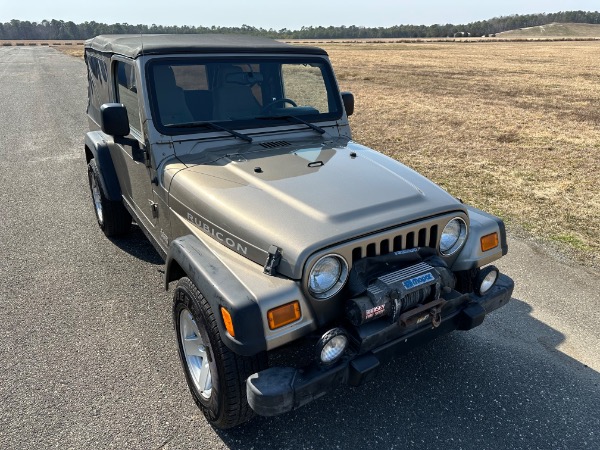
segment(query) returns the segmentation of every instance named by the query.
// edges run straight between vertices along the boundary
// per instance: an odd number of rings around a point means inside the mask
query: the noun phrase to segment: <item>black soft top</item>
[[[243,35],[199,34],[178,34],[172,35],[164,34],[127,35],[100,35],[85,42],[86,49],[92,49],[104,53],[117,54],[133,58],[144,55],[199,53],[272,53],[328,55],[323,49],[315,47],[291,45],[270,39]]]

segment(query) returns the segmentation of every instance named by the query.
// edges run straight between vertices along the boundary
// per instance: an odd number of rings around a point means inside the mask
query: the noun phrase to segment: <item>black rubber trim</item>
[[[90,150],[96,162],[100,177],[100,183],[104,193],[109,200],[114,201],[122,201],[122,194],[119,182],[110,153],[109,147],[102,133],[98,131],[88,132],[85,137],[85,147]]]
[[[496,218],[499,227],[501,243],[502,253],[503,256],[507,254],[508,252],[508,244],[506,230],[504,222],[499,218]]]
[[[186,275],[195,285],[208,301],[215,315],[219,317],[217,322],[222,340],[233,352],[245,356],[251,356],[266,350],[266,340],[264,336],[263,324],[260,309],[254,297],[219,258],[203,243],[196,237],[192,235],[186,235],[172,241],[169,246],[165,266],[165,284],[175,280],[179,274],[173,269],[175,261]],[[220,310],[221,305],[225,307],[231,315],[235,330],[235,337],[231,336],[226,330],[222,320]]]

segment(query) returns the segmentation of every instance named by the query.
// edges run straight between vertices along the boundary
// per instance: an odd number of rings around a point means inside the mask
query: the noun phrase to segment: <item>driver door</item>
[[[156,214],[153,189],[152,188],[150,170],[144,162],[136,161],[133,156],[131,146],[115,143],[111,151],[120,182],[122,192],[140,219],[144,221],[151,232],[156,223]],[[137,140],[143,146],[135,66],[129,62],[118,60],[113,63],[116,101],[126,106],[130,127],[130,137]]]

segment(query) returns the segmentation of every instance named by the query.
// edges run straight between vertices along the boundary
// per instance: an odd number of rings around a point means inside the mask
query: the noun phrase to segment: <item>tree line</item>
[[[7,40],[67,40],[72,39],[83,40],[102,34],[168,34],[211,33],[245,34],[282,39],[353,39],[376,38],[434,38],[459,36],[491,36],[504,31],[549,24],[554,22],[600,24],[600,12],[565,11],[563,12],[504,16],[466,24],[403,25],[387,27],[337,26],[311,26],[293,30],[283,28],[278,30],[261,28],[245,25],[239,27],[201,26],[193,26],[134,25],[126,23],[106,24],[92,21],[76,24],[72,21],[52,20],[44,20],[38,23],[13,19],[8,22],[0,23],[0,39]]]

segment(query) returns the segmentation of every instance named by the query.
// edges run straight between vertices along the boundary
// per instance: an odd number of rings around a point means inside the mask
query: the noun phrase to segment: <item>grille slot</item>
[[[356,246],[352,249],[352,263],[364,257],[378,256],[388,254],[392,252],[419,247],[423,247],[436,248],[438,239],[438,225],[432,225],[428,226],[422,226],[419,228],[414,228],[410,231],[406,230],[405,232],[374,242],[366,242],[362,245]]]
[[[393,242],[394,242],[393,251],[397,251],[402,250],[402,244],[403,242],[402,235],[401,235],[394,237]]]
[[[260,143],[261,146],[268,149],[275,148],[290,146],[291,145],[289,142],[285,141],[270,141],[272,142],[268,142]]]

